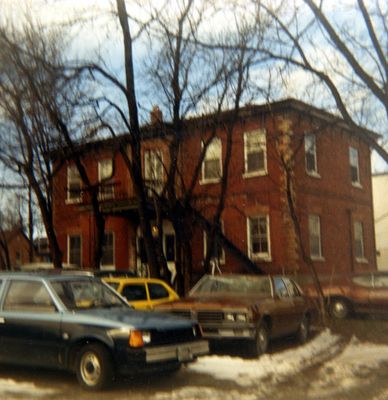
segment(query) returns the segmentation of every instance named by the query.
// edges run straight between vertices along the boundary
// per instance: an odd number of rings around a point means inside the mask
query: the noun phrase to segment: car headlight
[[[232,313],[225,313],[224,317],[226,321],[235,321],[235,315]]]
[[[247,320],[248,319],[246,314],[244,313],[236,313],[228,312],[224,314],[224,316],[225,320],[231,322],[246,322]]]
[[[132,347],[141,347],[151,342],[151,333],[147,331],[133,330],[131,330],[129,336],[129,345]]]
[[[235,317],[236,321],[242,322],[246,322],[247,320],[247,315],[245,314],[236,314]]]

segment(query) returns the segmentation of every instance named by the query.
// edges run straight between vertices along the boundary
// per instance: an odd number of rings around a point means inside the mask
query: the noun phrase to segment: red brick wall
[[[368,146],[336,127],[328,125],[321,131],[316,133],[319,178],[310,177],[305,173],[304,148],[302,135],[317,128],[317,121],[305,116],[301,119],[300,114],[283,112],[276,115],[264,114],[247,118],[236,125],[233,134],[233,152],[226,205],[222,218],[226,236],[245,253],[248,249],[247,236],[247,217],[260,213],[270,213],[271,261],[257,261],[260,267],[269,272],[282,272],[307,271],[302,262],[292,224],[290,220],[284,190],[284,176],[279,160],[276,142],[281,129],[279,116],[289,119],[294,148],[301,144],[297,153],[295,168],[295,196],[298,214],[301,221],[303,244],[309,254],[308,214],[318,214],[321,219],[321,234],[324,260],[314,262],[318,271],[325,273],[376,268],[374,249],[373,215],[371,191],[370,155]],[[67,234],[82,232],[83,267],[89,267],[91,262],[93,223],[90,211],[79,211],[79,205],[67,205],[64,200],[66,196],[66,167],[59,174],[57,179],[55,203],[55,223],[61,247],[67,258]],[[243,179],[244,151],[243,132],[264,127],[267,133],[267,161],[268,175]],[[128,269],[135,261],[135,225],[123,217],[108,217],[106,228],[115,232],[115,260],[117,269]],[[210,135],[208,130],[201,131],[197,129],[196,133],[187,137],[180,153],[180,163],[186,186],[190,183],[201,149],[201,139]],[[220,192],[220,184],[202,184],[198,181],[195,187],[196,205],[208,218],[212,217]],[[128,172],[120,156],[116,156],[115,190],[122,196],[133,196],[133,190]],[[352,224],[355,219],[363,222],[365,255],[368,262],[356,263],[352,252],[353,240]],[[359,150],[361,189],[352,187],[350,179],[349,150],[350,144]],[[203,232],[197,227],[192,243],[194,272],[198,274],[202,271],[201,265],[204,255]],[[111,155],[105,151],[88,156],[85,162],[93,181],[98,179],[97,160]],[[241,265],[227,252],[224,270],[236,272],[241,271]],[[145,141],[144,148],[163,146],[162,141]],[[216,134],[221,138],[225,155],[225,132],[221,131]],[[168,154],[164,146],[163,155],[166,162]]]

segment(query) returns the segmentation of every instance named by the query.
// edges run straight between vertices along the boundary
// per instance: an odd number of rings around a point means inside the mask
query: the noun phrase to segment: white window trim
[[[320,215],[314,214],[309,214],[308,219],[308,226],[309,240],[310,256],[311,260],[316,261],[325,261],[325,259],[323,255],[322,244],[322,236],[321,223],[321,219]],[[310,218],[311,218],[314,217],[318,218],[319,226],[319,254],[312,254],[311,251],[312,251],[311,246],[311,241],[310,222]]]
[[[160,194],[163,188],[164,178],[164,166],[163,153],[161,149],[157,148],[151,148],[145,149],[143,154],[144,160],[144,176],[146,183],[150,188],[151,192],[153,190]],[[155,176],[155,171],[153,174],[155,179],[151,176],[147,176],[148,172],[147,171],[151,170],[156,171],[154,161],[151,166],[151,169],[147,169],[147,164],[157,159],[161,164],[161,170],[162,172],[159,181],[159,177]]]
[[[101,258],[100,266],[100,270],[104,271],[107,270],[115,270],[115,263],[116,259],[115,254],[115,232],[113,231],[106,231],[105,234],[112,234],[113,240],[112,247],[113,245],[113,264],[108,264],[104,265],[102,264],[102,260]]]
[[[244,133],[244,169],[243,178],[249,178],[268,175],[267,154],[267,149],[266,130],[264,129],[259,129],[251,131],[245,132]],[[255,171],[247,171],[248,159],[248,151],[247,147],[248,137],[249,135],[253,135],[255,134],[259,134],[264,136],[265,142],[264,147],[264,169],[259,170]]]
[[[74,233],[76,234],[68,234],[67,237],[67,263],[70,264],[70,237],[73,236],[79,236],[80,238],[80,267],[82,267],[83,261],[82,243],[83,241],[82,235],[80,234]]]
[[[322,177],[321,176],[318,171],[317,149],[316,139],[316,135],[312,134],[305,134],[304,142],[305,154],[305,170],[307,175],[311,177],[320,179]],[[307,142],[306,141],[307,137],[313,137],[314,139],[314,145],[312,149],[314,153],[314,170],[308,170],[307,165],[307,155],[311,149],[310,150],[307,146]]]
[[[71,165],[67,166],[67,180],[66,195],[65,204],[76,204],[82,202],[82,191],[80,191],[79,196],[75,198],[71,198],[69,197],[70,193],[70,170],[76,170],[76,168],[74,165]],[[80,190],[82,187],[82,181],[80,177],[79,178],[80,186]]]
[[[201,169],[201,178],[199,183],[202,185],[203,184],[219,183],[220,182],[223,175],[222,160],[222,142],[220,138],[218,137],[214,137],[208,146],[202,162]],[[213,141],[218,141],[220,145],[219,166],[220,164],[220,177],[216,178],[205,178],[205,167],[206,155],[209,148],[209,147]],[[204,144],[203,140],[201,144],[203,150]]]
[[[269,214],[256,214],[258,215],[254,215],[247,217],[247,235],[248,241],[247,239],[248,247],[248,254],[250,259],[263,261],[270,262],[272,261],[271,250],[271,244],[270,225],[270,221]],[[256,218],[260,218],[258,217],[266,217],[267,238],[268,242],[268,252],[266,253],[261,253],[253,254],[252,249],[252,242],[250,234],[250,219]]]
[[[104,159],[98,161],[98,182],[101,183],[102,179],[102,164],[106,162],[110,162],[111,164],[112,170],[113,172],[113,160],[111,159]],[[101,191],[102,187],[100,187],[99,192],[99,198],[102,200],[114,198],[115,194],[114,186],[111,186],[111,192],[109,193],[104,193]],[[113,183],[113,175],[111,178]]]
[[[207,232],[205,231],[203,231],[203,241],[204,247],[203,245],[204,254],[204,258],[206,257],[207,251]],[[219,259],[219,263],[223,265],[224,263],[225,265],[225,252],[223,247],[222,246],[221,258]],[[223,221],[219,221],[221,222],[221,231],[224,232],[224,225]]]
[[[361,183],[360,176],[359,153],[358,149],[352,146],[349,146],[349,167],[357,167],[357,176],[358,180],[357,181],[353,181],[351,176],[351,183],[353,187],[361,189],[363,188]],[[352,165],[351,154],[353,150],[357,155],[357,165]]]
[[[362,252],[362,256],[360,257],[355,257],[356,262],[361,263],[368,263],[368,259],[365,257],[365,253],[364,234],[364,227],[362,221],[361,221],[358,220],[353,222],[354,238],[354,242],[356,242],[356,237],[355,232],[356,234],[356,229],[355,224],[358,223],[362,226],[361,227],[362,231],[361,232],[362,234],[360,240],[361,238]]]

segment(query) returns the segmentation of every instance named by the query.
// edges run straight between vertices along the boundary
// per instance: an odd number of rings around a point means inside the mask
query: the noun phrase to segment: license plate
[[[183,362],[187,361],[191,361],[193,358],[193,356],[189,347],[178,347],[177,351],[177,355],[178,361]]]

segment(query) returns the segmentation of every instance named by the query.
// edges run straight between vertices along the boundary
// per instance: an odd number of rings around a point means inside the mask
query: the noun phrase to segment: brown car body
[[[376,271],[372,272],[359,273],[348,276],[336,277],[328,281],[321,282],[322,290],[327,303],[328,309],[331,315],[336,318],[347,318],[352,312],[364,313],[383,314],[388,314],[388,272],[381,272]],[[316,289],[308,285],[305,289],[306,293],[313,298],[317,298]]]
[[[184,317],[198,320],[202,328],[203,336],[212,342],[232,340],[242,340],[248,343],[254,352],[258,355],[266,351],[269,339],[294,334],[303,342],[307,340],[310,324],[314,314],[314,307],[311,301],[303,295],[302,291],[294,281],[286,277],[278,276],[229,275],[205,275],[194,287],[186,298],[157,307],[158,310],[163,310]]]

